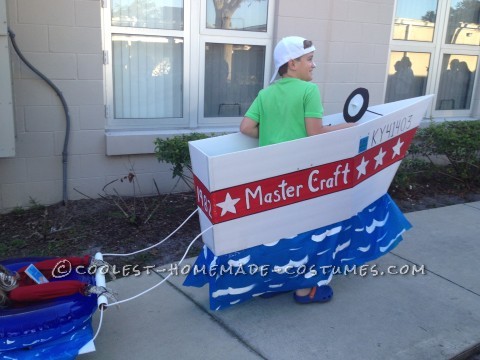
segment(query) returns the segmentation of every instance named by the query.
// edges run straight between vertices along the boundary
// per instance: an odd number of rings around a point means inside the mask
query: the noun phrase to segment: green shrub
[[[185,134],[166,139],[157,138],[154,142],[155,146],[155,154],[158,160],[173,165],[172,170],[172,178],[178,177],[185,182],[185,183],[193,192],[193,180],[190,175],[192,172],[191,162],[189,153],[188,142],[203,139],[210,137],[208,135],[200,133],[192,133],[190,134]]]
[[[405,158],[400,165],[390,187],[390,191],[395,192],[399,191],[404,192],[416,191],[418,186],[418,184],[428,184],[434,176],[435,172],[435,168],[428,162],[417,158]]]
[[[420,129],[415,136],[415,140],[410,149],[410,155],[425,157],[434,166],[437,173],[445,179],[447,178],[455,182],[462,187],[470,188],[479,185],[480,165],[480,121],[456,121],[452,122],[435,123],[426,128]],[[438,162],[437,156],[444,156],[448,161],[447,166],[443,165]]]

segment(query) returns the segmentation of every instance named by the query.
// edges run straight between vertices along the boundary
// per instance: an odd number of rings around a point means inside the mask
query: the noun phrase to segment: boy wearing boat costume
[[[299,303],[326,302],[332,298],[333,292],[329,284],[334,274],[378,258],[395,247],[401,240],[401,234],[411,226],[389,196],[385,194],[363,209],[342,220],[320,228],[308,229],[295,236],[217,256],[206,244],[203,249],[183,285],[200,287],[209,283],[210,299],[210,309],[215,310],[223,309],[258,296],[269,297],[279,293],[294,291],[294,299]],[[312,42],[299,37],[286,37],[279,42],[274,51],[275,72],[271,80],[272,84],[260,92],[245,115],[240,126],[241,133],[253,137],[258,137],[260,146],[275,144],[333,131],[352,126],[346,123],[329,126],[322,125],[323,109],[317,85],[310,83],[315,65],[313,58],[314,47]],[[325,215],[314,211],[309,216],[319,220]],[[337,204],[332,200],[331,211],[335,212]],[[277,74],[282,78],[273,83]],[[377,219],[385,219],[381,224]]]
[[[241,132],[250,136],[259,138],[259,145],[263,146],[297,139],[349,127],[354,124],[342,124],[334,126],[324,127],[322,123],[323,109],[320,93],[317,85],[310,82],[313,78],[313,71],[316,66],[313,60],[315,48],[312,42],[301,37],[291,36],[282,39],[276,46],[274,52],[275,70],[271,80],[273,84],[265,89],[261,90],[242,120],[240,127]],[[300,289],[295,292],[295,301],[303,303],[329,301],[334,293],[328,284],[307,289]],[[274,82],[277,74],[282,78]]]

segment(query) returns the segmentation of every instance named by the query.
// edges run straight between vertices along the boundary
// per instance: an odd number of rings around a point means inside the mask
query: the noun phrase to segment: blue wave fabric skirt
[[[402,239],[402,233],[411,228],[411,225],[389,195],[385,194],[357,214],[348,219],[289,238],[216,257],[205,245],[202,253],[198,256],[183,285],[199,287],[209,284],[210,310],[219,310],[238,304],[265,293],[292,290],[328,284],[334,274],[345,273],[372,260],[376,259],[395,248]],[[312,214],[312,216],[321,216],[321,214]]]

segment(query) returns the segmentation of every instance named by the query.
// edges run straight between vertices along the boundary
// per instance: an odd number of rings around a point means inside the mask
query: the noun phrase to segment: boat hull
[[[358,121],[357,126],[319,135],[259,148],[257,141],[239,133],[195,141],[189,143],[202,231],[206,231],[203,236],[204,242],[216,256],[295,236],[301,233],[349,218],[385,194],[400,164],[431,101],[432,95],[374,106]],[[323,118],[325,125],[344,122],[341,113]],[[311,214],[322,214],[320,218]]]

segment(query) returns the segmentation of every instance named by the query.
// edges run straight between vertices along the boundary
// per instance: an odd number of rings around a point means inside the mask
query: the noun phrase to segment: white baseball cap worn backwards
[[[272,77],[270,83],[274,81],[279,70],[279,68],[290,60],[296,59],[315,50],[315,48],[312,44],[310,47],[304,48],[304,42],[306,39],[296,36],[289,36],[291,37],[286,37],[279,41],[274,50],[274,61],[275,69]]]

